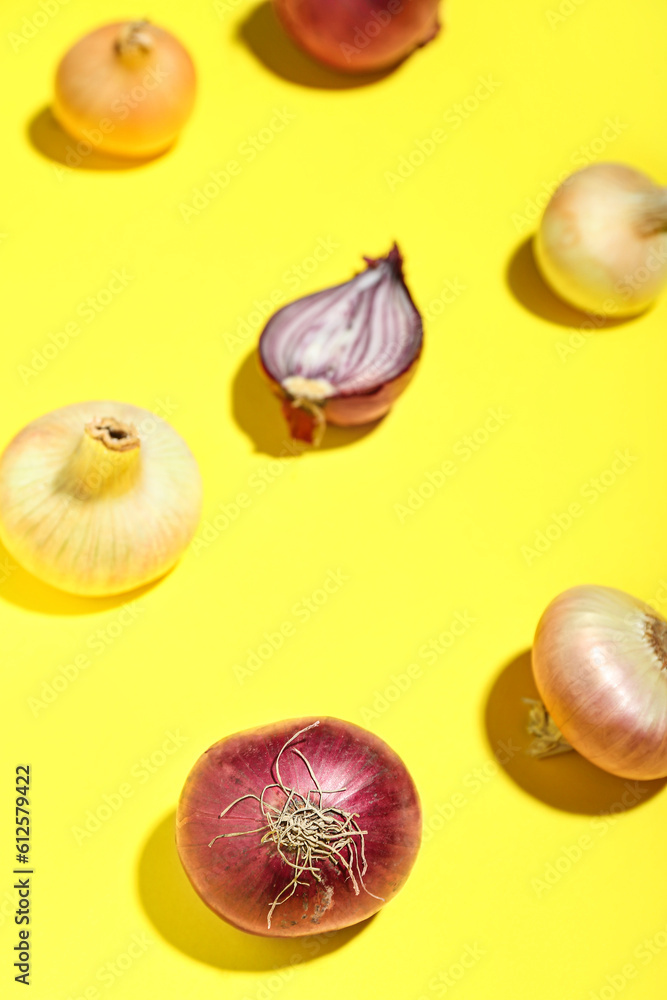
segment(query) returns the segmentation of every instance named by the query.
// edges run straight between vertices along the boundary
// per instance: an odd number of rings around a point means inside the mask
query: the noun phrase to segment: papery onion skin
[[[82,596],[106,596],[124,592],[158,579],[174,566],[193,537],[200,518],[203,488],[197,464],[185,442],[167,422],[140,407],[114,401],[96,401],[65,406],[33,421],[15,436],[0,458],[0,538],[12,557],[24,568],[51,586]],[[110,417],[138,430],[139,445],[131,468],[115,473],[111,456],[99,444],[99,453],[84,429],[90,422]],[[71,476],[72,461],[84,445],[88,449],[81,479]]]
[[[566,739],[580,754],[599,767],[621,777],[644,780],[667,776],[667,622],[647,604],[619,590],[595,586],[578,586],[565,591],[549,604],[538,625],[532,653],[533,672],[540,695],[553,720]]]
[[[439,0],[354,0],[344,3],[339,0],[274,0],[274,6],[280,20],[293,40],[310,55],[327,66],[346,73],[367,73],[392,67],[435,37],[440,27],[438,17]]]
[[[559,297],[579,309],[594,314],[620,318],[637,314],[650,306],[667,284],[667,191],[659,187],[647,176],[631,167],[614,163],[602,163],[589,166],[571,175],[556,191],[545,209],[535,240],[535,254],[538,267],[547,283]]]
[[[356,923],[376,913],[404,885],[416,857],[421,837],[421,812],[416,788],[401,759],[378,737],[350,723],[323,717],[289,720],[232,735],[215,744],[199,758],[188,776],[178,804],[176,834],[179,856],[195,891],[216,914],[243,931],[264,936],[294,937],[336,930]],[[359,814],[358,824],[366,831],[365,846],[368,869],[359,896],[339,868],[327,861],[320,862],[325,885],[318,884],[311,875],[290,899],[276,907],[269,930],[266,915],[277,895],[292,878],[292,870],[283,862],[273,843],[260,844],[262,833],[214,840],[220,833],[254,829],[259,812],[254,802],[242,802],[222,820],[218,815],[236,798],[247,793],[258,793],[275,778],[275,760],[283,745],[296,733],[319,721],[319,726],[301,735],[295,745],[307,758],[323,790],[347,787],[347,792],[323,797],[325,802]],[[280,769],[286,782],[305,792],[314,785],[302,762],[287,750],[281,758]]]
[[[167,31],[155,25],[143,22],[116,22],[99,28],[86,35],[73,45],[61,60],[56,72],[53,112],[60,125],[74,138],[106,153],[124,158],[146,158],[162,153],[173,144],[192,111],[196,87],[196,74],[191,58],[181,43]],[[137,30],[152,41],[153,49],[139,53],[135,59],[122,59],[117,50],[118,40],[136,24]]]
[[[282,402],[283,414],[289,426],[292,437],[310,444],[318,444],[326,422],[343,427],[364,425],[385,416],[413,378],[423,348],[423,323],[403,277],[403,258],[396,244],[385,258],[365,258],[368,268],[348,281],[297,300],[281,308],[269,320],[260,338],[258,354],[260,368],[272,390]],[[331,302],[331,310],[349,294],[354,302],[360,302],[359,293],[354,291],[359,279],[367,275],[369,270],[385,276],[381,279],[391,283],[399,299],[403,313],[400,321],[406,325],[407,334],[399,349],[400,363],[388,366],[392,353],[381,351],[377,361],[371,355],[368,375],[364,375],[363,389],[353,370],[342,382],[340,389],[320,400],[313,398],[311,410],[307,401],[296,399],[285,387],[286,376],[301,375],[311,376],[307,366],[313,362],[304,361],[300,353],[306,354],[308,344],[292,343],[289,353],[291,359],[281,367],[274,346],[279,324],[289,328],[292,315],[323,300]]]

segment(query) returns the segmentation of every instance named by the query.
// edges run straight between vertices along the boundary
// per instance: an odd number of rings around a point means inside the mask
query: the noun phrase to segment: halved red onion
[[[417,790],[402,760],[382,740],[358,726],[333,718],[290,720],[236,734],[219,741],[200,757],[187,778],[178,806],[176,838],[180,859],[198,895],[217,915],[242,930],[255,934],[293,937],[341,929],[373,915],[402,888],[414,863],[421,839],[421,813]]]
[[[319,61],[338,70],[351,73],[365,73],[390,67],[406,57],[416,48],[424,45],[436,36],[439,29],[438,12],[439,0],[308,0],[274,0],[275,9],[287,32],[299,46]]]
[[[283,411],[293,438],[318,444],[327,422],[340,426],[362,425],[384,416],[411,379],[422,348],[423,336],[422,320],[404,281],[400,251],[395,243],[387,256],[378,259],[364,258],[368,268],[347,282],[301,298],[278,310],[269,320],[260,338],[259,355],[261,366],[276,393],[283,400]]]

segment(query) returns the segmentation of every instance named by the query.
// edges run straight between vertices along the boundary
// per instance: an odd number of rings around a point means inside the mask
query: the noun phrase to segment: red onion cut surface
[[[385,415],[411,379],[421,352],[423,340],[423,322],[404,281],[401,253],[395,244],[385,258],[364,258],[368,268],[347,282],[301,298],[278,310],[269,320],[260,338],[259,355],[261,367],[283,404],[283,411],[293,438],[318,444],[327,422],[340,426],[353,426],[368,423]]]
[[[379,738],[355,725],[332,718],[306,718],[282,722],[232,735],[211,746],[197,761],[187,779],[178,805],[176,839],[180,859],[198,895],[217,915],[242,930],[255,934],[293,937],[336,930],[356,923],[375,913],[402,888],[414,863],[421,839],[421,813],[417,790],[402,760]]]
[[[434,38],[439,30],[438,12],[439,0],[307,0],[274,0],[274,7],[287,32],[298,45],[317,60],[337,70],[352,73],[365,73],[391,67]]]

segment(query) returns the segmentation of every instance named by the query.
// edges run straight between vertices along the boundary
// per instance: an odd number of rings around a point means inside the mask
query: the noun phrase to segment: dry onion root
[[[559,595],[548,605],[538,625],[532,652],[533,675],[543,703],[531,702],[529,731],[536,737],[531,753],[541,758],[573,749],[600,768],[622,777],[645,780],[667,776],[667,622],[646,603],[613,588],[579,585]]]
[[[18,564],[52,586],[80,595],[103,596],[123,592],[147,583],[165,574],[177,561],[194,535],[200,516],[202,487],[198,467],[184,440],[165,421],[147,411],[127,404],[107,401],[68,405],[28,424],[10,443],[0,458],[0,538]]]
[[[193,110],[196,85],[195,71],[191,58],[180,42],[167,31],[146,21],[115,23],[103,26],[81,38],[63,57],[56,72],[53,112],[60,124],[69,134],[95,148],[119,157],[142,158],[157,155],[172,145]]]

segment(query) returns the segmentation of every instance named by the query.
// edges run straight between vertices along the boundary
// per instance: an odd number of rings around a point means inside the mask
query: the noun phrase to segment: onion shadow
[[[279,401],[260,371],[256,350],[253,349],[244,359],[234,378],[232,389],[232,414],[238,426],[253,441],[256,452],[282,458],[304,456],[316,451],[324,451],[349,445],[373,432],[386,417],[361,426],[344,428],[327,425],[322,442],[315,449],[301,442],[291,440]]]
[[[176,814],[174,809],[161,820],[150,834],[142,849],[137,868],[137,889],[144,911],[159,934],[173,946],[197,961],[222,970],[237,971],[274,972],[279,969],[303,964],[340,949],[366,928],[374,916],[343,930],[320,935],[292,938],[261,937],[240,931],[225,922],[206,906],[192,888],[178,857],[175,841]]]
[[[125,158],[113,156],[95,148],[89,143],[80,142],[64,131],[53,115],[50,106],[46,106],[34,115],[27,127],[28,138],[34,149],[44,157],[56,163],[74,170],[107,171],[123,171],[132,170],[162,158],[170,149],[165,150],[149,157],[135,158]]]
[[[59,590],[45,583],[18,565],[0,542],[0,599],[21,608],[35,613],[64,616],[98,614],[116,608],[134,601],[157,586],[172,570],[158,579],[133,590],[105,597],[85,597]]]
[[[485,707],[485,721],[487,738],[499,764],[516,784],[533,797],[554,808],[577,814],[594,815],[617,814],[644,804],[662,789],[667,779],[637,781],[615,776],[597,767],[574,751],[539,760],[525,753],[533,738],[527,732],[528,709],[522,698],[540,699],[531,670],[531,650],[526,650],[505,666],[492,685]]]
[[[238,29],[238,38],[266,68],[276,75],[290,82],[313,88],[328,89],[346,89],[357,88],[375,83],[387,76],[398,67],[393,67],[367,74],[347,74],[325,66],[308,55],[293,42],[280,23],[270,0],[264,0],[242,21]]]
[[[579,310],[558,297],[545,282],[538,268],[534,253],[534,237],[530,236],[521,243],[512,254],[506,270],[506,281],[511,293],[521,306],[533,314],[554,324],[578,330],[584,333],[600,332],[638,320],[643,314],[616,318],[599,316]]]

